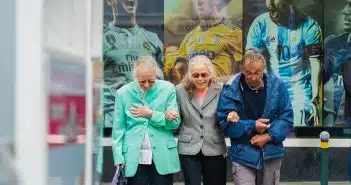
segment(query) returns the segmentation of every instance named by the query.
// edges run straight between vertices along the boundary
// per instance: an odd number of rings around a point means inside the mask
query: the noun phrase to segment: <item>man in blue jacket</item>
[[[221,128],[225,135],[231,137],[231,149],[232,169],[234,184],[239,185],[253,184],[260,185],[271,185],[279,183],[280,173],[280,169],[284,153],[283,142],[293,127],[293,111],[286,86],[281,79],[272,74],[265,73],[265,60],[263,56],[259,51],[251,49],[246,51],[242,65],[242,72],[236,75],[226,82],[221,93],[217,109],[217,119],[219,120]]]

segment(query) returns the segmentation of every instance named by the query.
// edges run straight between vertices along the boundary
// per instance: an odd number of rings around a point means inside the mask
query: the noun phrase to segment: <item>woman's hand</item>
[[[229,122],[233,123],[239,121],[240,119],[239,114],[238,116],[237,112],[233,111],[229,113],[227,117],[227,122]]]
[[[151,109],[149,107],[145,106],[137,105],[138,104],[133,104],[134,107],[129,109],[133,117],[138,117],[151,118],[153,113]]]
[[[173,110],[167,110],[166,112],[165,110],[165,115],[167,120],[171,121],[176,119],[179,115],[178,112],[177,112]]]

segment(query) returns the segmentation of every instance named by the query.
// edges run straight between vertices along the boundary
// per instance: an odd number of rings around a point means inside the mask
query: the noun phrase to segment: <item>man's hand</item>
[[[138,105],[137,104],[133,104],[134,107],[129,109],[133,117],[138,117],[151,118],[153,113],[151,109],[148,108],[150,107]]]
[[[311,115],[308,119],[309,121],[312,120],[313,120],[314,126],[318,126],[319,124],[318,110],[317,106],[319,105],[317,104],[318,100],[316,99],[315,98],[312,102],[313,113]]]
[[[269,141],[270,136],[266,133],[267,134],[258,134],[251,138],[250,142],[252,143],[250,144],[257,146],[261,148]]]
[[[270,128],[269,120],[268,119],[264,119],[260,118],[261,119],[256,120],[256,130],[257,132],[262,134],[263,133],[269,128]]]
[[[320,87],[322,87],[320,83],[320,73],[321,71],[320,60],[316,58],[310,58],[311,70],[311,82],[310,82],[312,86],[312,97],[311,101],[313,106],[313,112],[310,118],[308,119],[311,120],[313,116],[314,120],[315,125],[318,125],[319,120],[318,119],[318,107],[317,109],[318,103],[318,96]]]
[[[173,110],[167,110],[166,112],[165,110],[165,115],[167,120],[171,121],[176,119],[178,116],[179,115],[178,112],[177,112]]]
[[[227,122],[229,122],[233,123],[239,121],[240,119],[239,115],[236,113],[238,112],[232,111],[228,114],[227,118]]]

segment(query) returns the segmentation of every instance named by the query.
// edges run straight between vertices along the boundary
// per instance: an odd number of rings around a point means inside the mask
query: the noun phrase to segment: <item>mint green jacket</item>
[[[138,168],[140,147],[146,131],[149,132],[152,148],[152,158],[157,170],[159,174],[163,175],[173,173],[180,171],[180,167],[179,158],[177,150],[177,144],[173,136],[172,131],[178,127],[180,123],[180,119],[178,116],[177,120],[169,121],[165,118],[164,112],[167,110],[174,110],[179,112],[176,100],[176,91],[174,85],[166,81],[161,80],[157,80],[153,87],[144,95],[140,89],[136,81],[127,84],[117,91],[115,101],[115,115],[112,134],[112,143],[114,160],[114,164],[125,164],[125,174],[128,178],[134,176]],[[132,116],[129,110],[134,106],[131,104],[146,105],[154,112],[151,118],[137,118]]]

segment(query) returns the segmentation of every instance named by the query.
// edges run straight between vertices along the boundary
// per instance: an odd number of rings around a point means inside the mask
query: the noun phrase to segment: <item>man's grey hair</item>
[[[242,70],[244,66],[247,62],[251,63],[250,62],[260,61],[264,64],[264,68],[266,68],[266,62],[265,58],[261,52],[255,49],[250,49],[246,51],[245,50],[245,54],[242,61]]]
[[[141,58],[140,56],[134,64],[133,71],[133,78],[136,79],[137,75],[138,67],[142,66],[147,69],[154,70],[156,71],[156,75],[158,79],[163,78],[163,74],[161,69],[159,68],[157,63],[153,56],[142,56]]]

